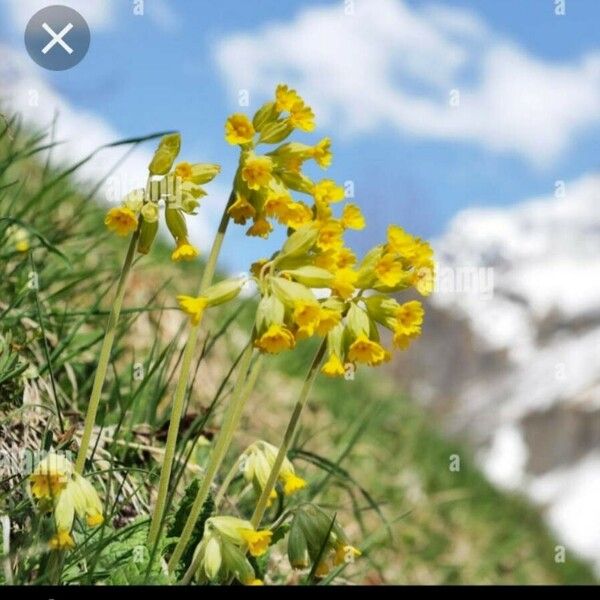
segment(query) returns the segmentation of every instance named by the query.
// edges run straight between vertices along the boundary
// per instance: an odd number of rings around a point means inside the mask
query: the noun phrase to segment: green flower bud
[[[281,277],[271,277],[269,281],[274,294],[286,305],[290,307],[294,306],[295,302],[299,300],[317,302],[316,298],[311,290],[302,284],[291,281]]]
[[[306,286],[321,288],[328,287],[334,278],[334,275],[325,269],[311,265],[307,265],[294,269],[285,271],[285,274],[289,275],[297,282]]]
[[[208,288],[203,295],[207,298],[209,307],[225,303],[233,299],[238,296],[247,279],[243,277],[224,280]]]
[[[148,202],[143,205],[141,209],[141,214],[144,220],[149,223],[153,223],[158,221],[159,215],[159,210],[157,205],[152,202]]]
[[[155,239],[158,231],[159,224],[158,220],[149,222],[144,219],[142,222],[140,230],[140,234],[137,247],[138,252],[142,254],[148,254]]]
[[[278,257],[278,259],[298,256],[306,254],[314,245],[318,236],[318,230],[309,224],[298,229],[287,238]]]
[[[295,517],[291,524],[288,536],[288,556],[291,566],[296,569],[300,569],[307,568],[309,565],[307,542],[297,517]]]
[[[278,118],[279,114],[276,108],[276,102],[267,102],[255,113],[252,124],[256,132],[260,132],[265,125],[276,120]]]
[[[179,209],[167,207],[165,210],[165,221],[170,232],[176,241],[178,240],[187,239],[188,235],[187,227],[184,216]]]
[[[361,334],[369,334],[370,328],[370,321],[366,312],[354,303],[352,303],[348,311],[347,319],[348,328],[355,338]]]
[[[261,131],[259,139],[259,143],[269,143],[273,144],[281,142],[288,137],[293,130],[293,128],[287,120],[285,121],[277,121],[266,124]]]
[[[283,171],[278,174],[283,184],[290,189],[296,191],[310,195],[314,187],[313,182],[303,174],[291,171]]]

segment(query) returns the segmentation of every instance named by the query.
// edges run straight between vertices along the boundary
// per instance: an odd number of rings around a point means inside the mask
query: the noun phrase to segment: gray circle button
[[[55,71],[60,71],[70,69],[79,63],[87,53],[90,42],[90,31],[86,21],[78,12],[71,8],[66,6],[55,5],[44,8],[33,15],[26,26],[25,35],[25,46],[31,58],[39,65],[44,68]]]

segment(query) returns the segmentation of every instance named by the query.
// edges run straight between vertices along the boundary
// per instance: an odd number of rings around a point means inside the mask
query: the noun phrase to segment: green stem
[[[148,535],[148,542],[150,546],[154,546],[158,539],[162,525],[168,491],[179,432],[180,424],[185,402],[186,394],[193,358],[196,348],[201,322],[192,325],[185,346],[181,369],[174,396],[173,403],[165,448],[165,453],[159,482],[157,498]],[[235,195],[232,191],[223,213],[202,277],[198,295],[201,296],[212,283],[217,267],[217,263],[229,221],[228,209],[235,200]]]
[[[117,325],[123,301],[127,279],[130,272],[140,231],[139,225],[131,238],[125,260],[122,267],[118,282],[116,293],[107,323],[105,334],[100,351],[97,368],[95,374],[89,404],[87,409],[82,437],[80,444],[75,467],[76,473],[82,474],[95,423],[103,386],[117,329]]]
[[[234,463],[224,479],[223,480],[214,501],[215,508],[217,511],[219,507],[224,498],[228,488],[236,476],[240,471],[240,459],[238,458]]]
[[[297,428],[301,414],[307,402],[313,384],[319,372],[319,368],[325,353],[326,347],[326,341],[323,341],[314,358],[306,377],[283,438],[265,486],[262,491],[253,514],[251,518],[251,522],[254,528],[258,529],[267,507],[270,495],[278,479],[282,464],[288,452]]]
[[[248,345],[240,361],[239,370],[234,387],[233,393],[226,411],[221,429],[211,453],[205,473],[181,535],[169,562],[169,571],[173,572],[188,544],[203,506],[210,492],[211,486],[229,447],[239,423],[246,401],[253,389],[263,364],[263,356],[259,355],[248,375],[248,370],[253,354],[253,345],[252,340]]]

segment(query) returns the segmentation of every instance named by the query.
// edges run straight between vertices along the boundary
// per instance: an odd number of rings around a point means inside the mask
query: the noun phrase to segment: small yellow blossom
[[[332,160],[331,145],[331,139],[327,137],[322,140],[310,150],[310,155],[321,168],[328,168],[331,164]]]
[[[254,578],[244,582],[244,585],[249,586],[263,586],[264,584],[264,582],[260,579]]]
[[[320,307],[318,319],[316,326],[316,333],[321,336],[324,336],[341,321],[341,315],[338,311],[326,308]]]
[[[308,132],[314,131],[315,125],[315,116],[311,108],[300,101],[295,103],[291,108],[290,111],[289,123],[295,128]]]
[[[385,361],[386,359],[386,350],[377,342],[369,339],[366,334],[360,334],[350,346],[348,353],[349,360],[370,365],[375,365]]]
[[[303,101],[299,94],[293,89],[289,88],[289,86],[284,84],[279,84],[276,89],[276,111],[291,111],[293,106],[299,103],[303,103]]]
[[[344,199],[345,195],[344,187],[337,185],[333,180],[325,179],[314,185],[312,193],[317,202],[322,202],[326,204],[336,203]]]
[[[359,207],[354,204],[347,204],[343,210],[341,221],[344,228],[356,230],[363,230],[366,224],[364,217]]]
[[[118,236],[125,236],[134,231],[138,225],[138,219],[134,212],[128,208],[124,207],[114,207],[109,210],[105,218],[104,223],[110,230],[115,232]]]
[[[238,194],[234,203],[228,208],[228,213],[236,224],[245,224],[249,218],[253,218],[256,214],[256,210],[250,203],[246,197]]]
[[[333,249],[340,249],[343,245],[343,235],[344,231],[342,226],[339,221],[331,219],[320,228],[316,244],[321,250],[325,251]]]
[[[192,324],[197,325],[199,324],[201,320],[208,303],[208,299],[204,297],[194,297],[183,295],[177,296],[177,300],[182,311],[186,313],[191,318]]]
[[[316,301],[310,302],[302,300],[297,300],[295,303],[292,317],[295,323],[300,328],[301,336],[305,335],[309,337],[313,335],[315,329],[319,324],[321,317],[321,308]]]
[[[362,553],[356,548],[348,544],[339,543],[335,548],[334,563],[337,566],[347,563],[352,563],[355,558],[359,557]]]
[[[305,488],[307,484],[305,480],[293,473],[282,473],[282,477],[284,484],[284,494],[287,496],[291,495]]]
[[[285,219],[288,207],[292,201],[291,197],[286,193],[282,194],[272,194],[268,196],[264,206],[265,213],[270,217],[274,217],[281,221]]]
[[[75,543],[69,531],[60,530],[50,539],[49,544],[50,549],[57,550],[66,550],[71,549],[75,547]]]
[[[394,255],[389,253],[382,256],[375,266],[375,272],[379,281],[385,285],[391,287],[398,285],[401,282],[404,275],[402,264]]]
[[[189,261],[195,259],[199,255],[199,251],[196,247],[189,243],[187,239],[177,240],[177,245],[175,249],[171,255],[171,259],[176,262],[181,261]]]
[[[268,328],[266,332],[255,341],[255,346],[268,353],[274,354],[285,350],[292,349],[295,345],[295,339],[293,334],[286,327],[276,324],[271,324]]]
[[[193,175],[192,165],[188,162],[184,161],[177,164],[175,168],[175,175],[180,178],[184,181],[189,181],[192,179]]]
[[[247,234],[249,236],[266,238],[273,229],[272,225],[271,225],[265,218],[261,217],[254,220],[253,225],[248,229]]]
[[[345,370],[344,365],[339,357],[335,354],[331,354],[329,358],[323,365],[321,371],[324,374],[330,377],[339,377],[345,375]]]
[[[281,220],[286,225],[294,229],[297,229],[309,223],[313,220],[313,215],[311,210],[307,205],[302,202],[290,202],[287,206]]]
[[[424,310],[422,304],[418,301],[409,301],[399,306],[395,313],[395,319],[397,323],[395,330],[398,333],[408,335],[420,332],[420,326],[422,325],[424,316]]]
[[[272,537],[272,532],[268,530],[261,530],[257,531],[252,529],[241,529],[240,534],[244,540],[248,545],[248,549],[251,555],[255,557],[263,555],[267,550]]]
[[[248,117],[242,113],[237,113],[232,115],[227,119],[225,127],[225,138],[227,142],[233,145],[245,144],[251,142],[255,134],[254,128]]]
[[[350,268],[344,268],[336,271],[334,275],[334,279],[330,286],[332,290],[336,292],[342,299],[347,299],[351,297],[355,290],[354,284],[356,283],[358,277],[357,273]]]
[[[247,184],[250,189],[257,190],[268,185],[271,180],[272,176],[273,163],[270,157],[266,156],[258,156],[251,153],[244,162],[241,173],[242,178]]]

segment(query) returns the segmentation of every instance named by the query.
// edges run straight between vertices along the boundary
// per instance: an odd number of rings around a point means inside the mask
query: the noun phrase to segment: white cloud
[[[409,7],[401,0],[355,0],[354,14],[346,14],[343,4],[302,10],[289,24],[268,24],[258,31],[232,34],[217,45],[215,57],[231,90],[245,89],[267,95],[279,81],[291,81],[315,105],[322,122],[336,122],[345,132],[364,133],[392,125],[401,135],[410,134],[418,137],[472,142],[493,151],[519,154],[536,165],[547,165],[565,151],[580,130],[600,122],[600,52],[586,55],[578,61],[560,64],[545,61],[530,55],[522,48],[491,33],[485,23],[471,12],[439,6]],[[461,102],[458,107],[450,106],[450,92],[459,89]]]
[[[90,27],[98,30],[110,28],[114,22],[115,16],[116,4],[115,0],[60,0],[60,2],[52,2],[48,0],[6,0],[6,9],[14,27],[18,31],[24,31],[25,27],[31,16],[41,9],[48,6],[56,4],[70,7],[79,12],[85,19]]]

